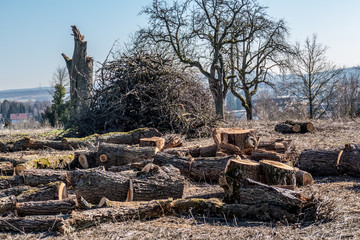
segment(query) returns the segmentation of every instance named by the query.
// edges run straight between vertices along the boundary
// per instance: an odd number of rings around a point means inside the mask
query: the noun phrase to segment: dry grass
[[[318,212],[320,217],[316,223],[308,224],[297,224],[289,225],[277,223],[271,223],[243,221],[233,221],[233,219],[196,219],[190,214],[186,217],[165,217],[149,221],[141,221],[134,219],[124,222],[106,223],[64,236],[56,236],[51,233],[29,234],[18,234],[0,233],[0,239],[36,239],[40,238],[53,239],[360,239],[360,181],[356,178],[343,176],[340,177],[316,178],[314,186],[304,187],[300,190],[306,193],[314,193],[322,199],[324,204],[319,207]],[[276,138],[296,139],[298,149],[336,149],[341,147],[346,143],[351,142],[360,143],[359,121],[315,121],[316,132],[310,134],[296,135],[283,135],[273,132],[276,122],[253,122],[249,123],[241,122],[236,125],[246,128],[256,128],[263,139]],[[198,184],[188,182],[186,186],[185,197],[195,196],[204,198],[213,197],[222,197],[223,191],[218,185]],[[210,140],[202,140],[206,142]]]

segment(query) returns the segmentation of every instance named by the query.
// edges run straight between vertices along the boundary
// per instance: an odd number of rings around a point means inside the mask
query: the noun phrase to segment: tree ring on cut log
[[[58,189],[58,200],[67,199],[68,197],[68,191],[65,183],[61,182]]]
[[[78,159],[81,166],[85,169],[89,168],[89,166],[86,155],[84,154],[80,154],[79,158]]]
[[[107,162],[108,160],[108,158],[106,154],[102,154],[101,156],[100,154],[99,160],[102,162]]]

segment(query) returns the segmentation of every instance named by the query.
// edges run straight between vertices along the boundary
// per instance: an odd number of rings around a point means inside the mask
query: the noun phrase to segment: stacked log
[[[72,149],[69,145],[64,143],[60,141],[42,140],[35,140],[28,137],[25,137],[16,141],[15,141],[10,149],[12,151],[36,150],[43,149],[47,149],[66,150],[72,150]]]
[[[140,139],[143,138],[162,137],[162,135],[157,129],[153,128],[140,128],[135,130],[127,132],[115,132],[104,134],[103,134],[99,137],[99,141],[101,142],[117,144],[125,144],[129,145],[138,144],[140,143]]]
[[[286,134],[287,133],[303,133],[312,132],[314,129],[314,127],[312,123],[310,122],[300,122],[302,123],[290,121],[285,121],[284,123],[280,123],[275,126],[275,131]]]

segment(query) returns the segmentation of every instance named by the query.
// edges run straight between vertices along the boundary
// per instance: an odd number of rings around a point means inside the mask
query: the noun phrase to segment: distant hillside
[[[11,101],[19,101],[23,102],[28,101],[39,101],[52,100],[51,91],[54,89],[51,87],[41,87],[37,88],[22,89],[8,90],[4,90],[0,91],[0,101],[8,100]]]

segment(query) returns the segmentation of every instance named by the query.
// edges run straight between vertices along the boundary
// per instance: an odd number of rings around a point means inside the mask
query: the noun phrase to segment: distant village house
[[[26,113],[18,113],[16,114],[10,114],[10,120],[12,124],[24,123],[25,122],[28,120],[28,114]]]

